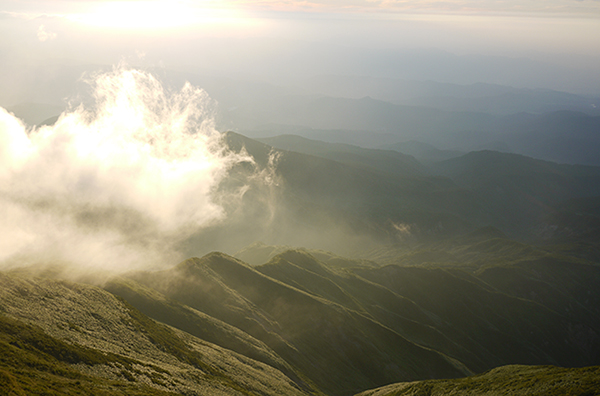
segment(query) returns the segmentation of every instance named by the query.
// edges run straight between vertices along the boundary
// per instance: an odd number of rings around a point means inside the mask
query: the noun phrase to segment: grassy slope
[[[355,310],[393,330],[414,343],[440,351],[461,361],[469,367],[475,368],[485,366],[483,361],[470,351],[450,338],[439,330],[427,311],[423,310],[413,301],[392,291],[388,288],[355,275],[351,271],[334,271],[318,261],[313,257],[306,253],[298,251],[289,251],[274,258],[267,264],[257,267],[259,271],[279,280],[319,297],[328,299],[344,306],[349,309]]]
[[[4,395],[30,395],[34,394],[55,395],[169,395],[175,394],[151,387],[143,383],[132,381],[107,380],[85,374],[73,367],[72,364],[83,364],[88,366],[101,365],[109,365],[122,368],[121,372],[123,379],[130,379],[129,371],[134,370],[134,365],[143,366],[141,362],[113,354],[105,354],[95,349],[74,345],[48,335],[37,326],[28,325],[0,314],[0,393]],[[157,373],[148,379],[160,382],[166,380],[164,373]]]
[[[591,365],[599,362],[600,325],[598,303],[600,299],[600,268],[591,261],[584,259],[587,246],[544,245],[536,246],[508,240],[492,228],[427,246],[423,245],[396,258],[396,263],[409,264],[421,268],[401,268],[393,265],[387,270],[364,271],[367,278],[376,281],[409,298],[453,324],[451,329],[462,329],[472,339],[477,339],[471,332],[477,328],[489,333],[481,340],[488,344],[496,338],[491,335],[497,331],[508,334],[513,341],[507,345],[533,341],[536,346],[532,351],[549,351],[555,360],[546,360],[536,352],[537,358],[527,364]],[[470,322],[475,326],[472,330],[460,317],[463,313],[456,304],[462,304],[479,318]],[[528,362],[514,359],[500,364]],[[486,305],[483,310],[475,308],[482,304]],[[439,329],[448,335],[452,333]]]
[[[0,307],[9,321],[2,334],[6,341],[3,345],[11,359],[4,367],[9,382],[15,379],[21,388],[28,385],[19,379],[21,375],[36,376],[38,370],[45,379],[47,371],[57,376],[48,379],[75,385],[69,379],[76,373],[88,383],[99,382],[129,384],[132,392],[147,385],[162,391],[190,394],[235,395],[254,395],[305,394],[278,370],[166,326],[147,317],[121,299],[99,288],[70,282],[45,279],[27,279],[0,273]],[[28,361],[41,361],[40,366],[26,374],[19,366],[29,365]],[[20,354],[15,347],[27,351],[27,354]],[[13,343],[11,337],[15,337],[19,340]],[[38,386],[37,381],[30,386]]]
[[[397,333],[355,310],[351,310],[323,298],[319,298],[265,276],[246,264],[226,255],[214,253],[199,259],[187,260],[172,271],[163,273],[154,277],[150,274],[139,274],[134,276],[138,281],[159,289],[171,298],[215,316],[245,331],[269,345],[276,352],[328,393],[333,394],[345,394],[396,378],[423,378],[460,375],[463,369],[436,352],[421,348],[410,342]]]
[[[542,305],[567,318],[568,333],[568,342],[580,351],[580,358],[590,364],[600,359],[600,345],[598,345],[598,334],[600,327],[600,291],[597,286],[600,281],[600,267],[588,264],[553,256],[524,261],[511,266],[496,266],[482,269],[478,272],[477,276],[496,288],[512,296],[533,301]]]
[[[377,389],[363,392],[355,396],[415,396],[426,395],[430,396],[455,395],[499,395],[514,396],[519,395],[542,396],[561,396],[565,395],[582,396],[589,396],[600,395],[600,366],[572,369],[549,366],[532,366],[512,365],[497,368],[476,376],[451,380],[434,380],[418,382],[393,384]]]
[[[579,349],[565,340],[569,334],[569,321],[564,317],[537,303],[509,296],[481,283],[466,273],[456,270],[409,268],[390,265],[370,272],[360,271],[360,276],[382,285],[417,302],[419,306],[436,316],[438,329],[459,344],[464,346],[486,361],[488,366],[473,368],[477,371],[512,362],[527,364],[535,364],[550,363],[571,365],[579,361]]]
[[[241,354],[247,357],[266,364],[279,370],[291,379],[300,387],[308,391],[314,391],[286,362],[264,343],[237,328],[194,309],[167,298],[156,291],[142,285],[130,279],[124,278],[113,278],[103,287],[108,291],[125,299],[141,312],[156,320],[184,331],[205,341],[212,343]]]
[[[590,358],[589,362],[595,361],[591,356],[598,356],[597,347],[584,340],[597,338],[583,335],[597,333],[600,326],[600,292],[598,286],[600,279],[600,268],[597,264],[598,242],[594,241],[574,242],[572,237],[561,239],[553,239],[559,243],[547,243],[536,246],[509,240],[492,228],[438,243],[415,247],[412,251],[396,252],[392,249],[388,252],[380,252],[381,257],[391,257],[389,261],[409,265],[430,268],[459,268],[471,274],[470,279],[507,295],[536,302],[566,318],[571,329],[569,335],[576,343],[589,345],[580,349],[582,355]],[[454,275],[462,275],[461,271],[453,271]]]
[[[511,276],[500,278],[489,274],[517,266],[489,266],[480,276],[450,267],[446,269],[391,266],[380,268],[352,268],[345,271],[334,271],[307,254],[299,251],[290,251],[276,257],[266,264],[256,268],[261,272],[321,298],[326,298],[364,314],[392,329],[413,342],[438,350],[463,362],[474,372],[480,372],[502,364],[517,363],[537,364],[550,363],[569,365],[591,364],[597,361],[596,350],[599,340],[592,336],[585,338],[585,334],[593,334],[600,326],[593,319],[593,312],[583,307],[577,309],[576,298],[580,298],[598,283],[597,267],[570,268],[568,264],[558,265],[555,273],[549,268],[538,268],[538,273],[548,277],[553,276],[552,282],[557,284],[568,279],[571,292],[581,289],[580,296],[567,298],[566,292],[554,295],[553,305],[511,292],[508,288],[499,287],[501,280],[510,283]],[[571,316],[557,312],[556,307],[571,306]],[[588,305],[593,306],[595,295],[588,295]],[[509,249],[504,252],[511,257],[515,254]],[[544,295],[552,294],[550,288]]]
[[[424,261],[422,267],[391,265],[373,268],[353,261],[348,265],[336,265],[338,258],[316,251],[322,262],[304,250],[281,252],[265,265],[254,267],[218,252],[186,261],[172,269],[159,272],[141,272],[112,280],[105,288],[129,301],[125,301],[94,287],[68,282],[0,275],[0,304],[5,328],[19,328],[1,331],[5,359],[0,367],[2,380],[16,393],[48,383],[74,392],[104,378],[105,390],[129,389],[134,394],[146,384],[158,392],[181,391],[216,394],[316,394],[345,395],[395,381],[459,376],[463,373],[479,372],[504,364],[553,364],[565,366],[593,365],[599,362],[600,267],[550,247],[535,247],[507,240],[494,230],[484,230],[475,234],[437,243],[433,256],[451,257],[443,267]],[[144,312],[177,328],[170,328],[145,316]],[[450,361],[435,350],[457,360]]]
[[[506,364],[554,364],[575,366],[597,364],[600,327],[597,320],[599,268],[549,247],[537,247],[508,240],[498,230],[486,229],[472,234],[417,248],[422,253],[409,255],[413,264],[426,265],[422,268],[393,265],[381,268],[352,265],[344,267],[324,264],[305,251],[288,251],[273,257],[267,264],[253,268],[223,255],[216,254],[182,263],[178,280],[171,279],[169,287],[178,290],[176,298],[203,309],[208,309],[235,320],[235,325],[269,344],[277,353],[328,391],[335,389],[322,384],[332,379],[338,384],[343,373],[360,385],[362,373],[377,370],[377,363],[370,362],[369,366],[351,367],[336,357],[340,352],[351,353],[339,340],[347,338],[356,329],[377,348],[392,356],[398,352],[386,345],[391,339],[376,343],[368,338],[378,332],[363,326],[365,318],[416,344],[437,350],[462,362],[475,373]],[[324,373],[328,370],[310,359],[320,354],[328,356],[327,364],[341,374],[338,378],[334,372],[325,378],[307,368],[309,363]],[[205,304],[216,294],[225,304]],[[437,261],[441,256],[445,261],[441,268]],[[381,377],[371,377],[369,381],[382,381]],[[167,277],[163,274],[158,277],[163,283]],[[273,278],[290,287],[284,288]],[[256,270],[270,278],[258,276]],[[349,390],[340,386],[337,391]],[[239,315],[243,311],[251,315]]]
[[[278,321],[285,337],[290,340],[302,350],[311,351],[315,357],[329,356],[327,366],[332,365],[336,367],[336,359],[341,367],[350,363],[352,370],[344,375],[352,373],[358,378],[365,377],[369,381],[378,381],[391,375],[411,376],[456,375],[459,371],[443,358],[435,353],[417,347],[389,329],[353,311],[347,310],[326,300],[317,299],[265,277],[246,265],[230,258],[217,255],[209,257],[207,264],[221,275],[223,279]],[[389,364],[399,367],[390,369]]]

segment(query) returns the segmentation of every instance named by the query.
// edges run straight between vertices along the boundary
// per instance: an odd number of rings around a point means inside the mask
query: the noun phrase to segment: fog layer
[[[214,128],[212,118],[212,102],[204,91],[187,84],[178,92],[167,92],[157,80],[149,74],[135,70],[119,68],[110,72],[89,77],[95,103],[90,106],[79,105],[63,113],[54,125],[30,129],[4,109],[0,110],[0,208],[1,260],[8,263],[19,261],[71,261],[116,268],[143,263],[148,266],[173,256],[170,245],[179,241],[191,232],[221,220],[224,215],[223,209],[214,199],[213,191],[234,163],[249,160],[242,154],[233,154],[225,150],[220,135]]]

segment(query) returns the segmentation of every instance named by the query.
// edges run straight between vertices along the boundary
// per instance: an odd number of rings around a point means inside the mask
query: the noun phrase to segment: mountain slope
[[[363,392],[355,396],[408,396],[429,395],[433,396],[452,395],[521,395],[542,396],[587,395],[592,396],[600,394],[600,366],[576,369],[570,369],[548,366],[534,366],[512,365],[497,368],[476,376],[452,380],[437,380],[417,382],[392,384],[381,388]]]
[[[393,330],[414,343],[442,352],[457,359],[472,369],[485,366],[483,360],[464,347],[448,337],[436,328],[436,324],[431,318],[428,312],[424,310],[413,301],[382,286],[364,279],[352,273],[353,269],[333,271],[331,267],[325,265],[306,253],[297,251],[288,251],[277,256],[266,264],[257,267],[257,270],[283,282],[317,296],[334,301],[348,308],[359,312]]]
[[[549,363],[567,365],[586,364],[587,360],[581,360],[581,354],[585,352],[572,340],[573,329],[568,319],[539,304],[529,301],[510,297],[491,288],[465,273],[453,270],[409,268],[391,265],[371,271],[358,271],[360,276],[382,285],[418,303],[424,309],[438,317],[437,327],[442,333],[469,349],[478,356],[486,360],[487,367],[476,367],[474,372],[508,363],[538,364]],[[554,345],[550,350],[547,345]]]
[[[392,150],[376,149],[368,149],[346,144],[337,144],[308,139],[297,135],[281,135],[276,137],[255,139],[276,148],[289,151],[293,151],[328,159],[359,168],[386,173],[394,177],[414,177],[425,176],[426,172],[422,165],[410,156]]]
[[[361,265],[359,260],[339,263],[341,259],[318,251],[319,259],[304,250],[288,250],[273,256],[268,263],[254,267],[219,252],[190,259],[166,270],[133,272],[109,280],[103,288],[52,278],[35,278],[24,269],[0,274],[0,349],[0,379],[17,394],[38,389],[75,394],[80,388],[102,382],[99,394],[159,394],[169,392],[189,394],[296,395],[348,395],[393,382],[438,378],[455,378],[509,364],[577,366],[597,365],[600,360],[600,267],[560,245],[535,247],[505,239],[497,230],[488,229],[429,245],[431,256],[426,256],[426,245],[415,246],[416,254],[398,255],[393,266]],[[68,270],[44,273],[49,277],[64,276]],[[443,266],[427,259],[445,257]],[[585,372],[573,372],[576,377],[586,378]],[[527,387],[528,380],[516,385]]]
[[[64,379],[57,379],[68,388],[73,385],[68,379],[81,377],[87,382],[105,382],[117,390],[120,385],[135,392],[142,392],[148,387],[147,393],[161,394],[167,391],[188,394],[243,395],[262,394],[305,394],[280,372],[269,366],[255,361],[149,319],[121,299],[97,287],[58,280],[23,278],[0,273],[0,302],[7,331],[2,334],[8,342],[1,345],[15,356],[4,363],[5,377],[17,389],[29,389],[30,384],[22,379],[18,366],[31,363],[32,367]],[[20,335],[20,342],[11,344],[10,333]],[[28,350],[22,358],[13,347]],[[111,394],[112,390],[107,388],[106,392],[97,394]],[[38,382],[30,386],[39,386]]]
[[[246,264],[225,255],[214,253],[199,259],[190,259],[170,271],[157,274],[131,274],[134,279],[158,290],[173,299],[207,313],[243,330],[266,343],[280,356],[329,394],[348,394],[360,388],[365,389],[377,383],[383,383],[394,378],[427,378],[433,376],[456,376],[463,372],[464,366],[436,352],[422,348],[408,341],[396,332],[365,316],[324,299],[318,298],[265,276]]]
[[[596,291],[600,276],[600,267],[576,262],[566,256],[503,241],[490,231],[491,239],[483,232],[477,237],[463,238],[463,245],[449,244],[457,258],[468,257],[477,270],[465,271],[452,266],[423,268],[392,265],[381,267],[354,266],[340,267],[324,264],[306,252],[294,250],[279,254],[263,265],[253,267],[223,254],[214,253],[199,259],[190,259],[172,269],[158,273],[133,273],[130,277],[174,300],[222,320],[260,340],[298,372],[328,394],[345,394],[371,383],[384,383],[393,377],[414,378],[484,371],[500,365],[513,364],[548,364],[575,366],[597,364],[600,358],[600,316],[595,305],[600,299]],[[503,254],[495,261],[486,262],[485,258]]]
[[[233,351],[252,359],[266,364],[279,370],[295,382],[297,386],[306,390],[311,390],[309,386],[303,382],[290,366],[265,344],[234,327],[192,308],[166,298],[155,290],[146,287],[130,279],[120,277],[111,279],[102,287],[106,290],[125,299],[142,313],[156,320],[184,331],[203,340]]]
[[[274,202],[273,222],[267,227],[273,234],[274,243],[287,244],[280,240],[288,231],[282,224],[296,224],[292,232],[296,237],[318,235],[312,243],[327,241],[338,237],[340,245],[347,244],[353,236],[364,235],[387,240],[397,238],[397,224],[414,224],[414,234],[431,235],[463,231],[469,229],[471,221],[479,221],[481,205],[469,191],[459,187],[448,178],[428,175],[404,177],[380,171],[380,167],[394,168],[395,157],[379,158],[379,165],[355,167],[340,162],[290,151],[277,150],[253,140],[231,132],[225,135],[230,148],[235,151],[246,150],[255,160],[259,169],[268,163],[276,182],[274,189],[277,198]],[[316,247],[337,250],[332,247],[312,245]],[[308,243],[295,243],[292,245],[308,245]],[[370,152],[368,158],[373,159],[374,154]],[[365,244],[372,244],[372,239]],[[322,231],[327,230],[329,235]]]
[[[256,268],[261,272],[313,295],[331,300],[370,317],[402,335],[412,342],[440,351],[462,362],[475,373],[500,365],[513,363],[579,365],[592,364],[600,358],[597,354],[600,340],[595,334],[600,328],[595,305],[598,293],[590,292],[600,280],[600,270],[594,266],[581,264],[575,268],[568,261],[552,263],[547,259],[541,259],[536,267],[526,272],[527,263],[482,266],[481,272],[471,273],[452,268],[422,268],[391,265],[380,268],[352,267],[343,270],[327,267],[305,252],[290,251],[277,256],[268,263]],[[539,280],[532,280],[534,288],[527,288],[525,274],[531,279],[536,273]],[[587,295],[584,305],[576,303]]]
[[[491,221],[501,229],[515,231],[525,234],[531,234],[531,229],[555,211],[554,207],[562,201],[574,198],[600,196],[600,167],[569,165],[563,165],[513,154],[502,153],[491,151],[470,152],[466,155],[437,163],[434,168],[439,174],[449,177],[459,185],[472,190],[480,198],[488,212]]]

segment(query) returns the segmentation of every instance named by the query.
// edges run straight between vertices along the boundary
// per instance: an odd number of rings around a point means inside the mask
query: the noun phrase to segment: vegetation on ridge
[[[431,380],[427,381],[393,384],[380,388],[363,392],[355,396],[419,396],[423,395],[436,396],[462,395],[466,396],[487,395],[499,395],[514,396],[519,395],[542,396],[562,396],[566,395],[579,396],[589,396],[600,395],[600,366],[570,369],[551,366],[533,366],[511,365],[496,368],[480,375],[451,380]]]
[[[140,362],[129,358],[68,343],[50,336],[37,327],[0,315],[0,393],[4,395],[99,395],[147,395],[166,396],[175,394],[150,387],[142,383],[131,383],[129,371],[136,370],[133,366],[145,366]],[[108,365],[119,369],[126,382],[102,379],[85,374],[72,366],[73,364],[98,365]],[[159,369],[160,374],[154,376],[150,379],[169,381],[169,373]]]

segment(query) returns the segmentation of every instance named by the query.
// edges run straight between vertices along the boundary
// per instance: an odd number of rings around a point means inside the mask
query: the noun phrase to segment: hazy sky
[[[294,62],[294,55],[303,63],[308,58],[331,57],[331,49],[323,46],[330,45],[364,50],[430,48],[447,51],[459,55],[478,54],[528,58],[545,61],[567,68],[566,74],[581,69],[592,76],[600,59],[600,0],[548,0],[498,1],[334,0],[298,1],[292,0],[248,0],[168,1],[164,0],[114,1],[83,1],[61,0],[50,1],[4,0],[0,2],[0,72],[11,73],[20,67],[9,64],[31,63],[46,64],[71,61],[92,64],[114,64],[120,61],[172,68],[183,65],[212,70],[227,69],[236,63],[241,71],[245,62],[250,65],[245,69],[253,72],[277,61],[277,52],[283,48],[290,54],[290,47],[298,48],[297,55],[289,54],[288,63],[279,67],[284,69]],[[223,40],[238,40],[236,45],[224,44]],[[573,91],[579,90],[586,85],[580,83]]]
[[[313,1],[299,0],[207,0],[203,1],[185,0],[132,0],[126,1],[108,0],[84,1],[62,0],[47,1],[41,0],[4,0],[5,11],[35,14],[42,13],[64,15],[80,15],[112,10],[116,7],[144,7],[143,15],[148,15],[160,9],[161,17],[169,16],[181,11],[189,12],[193,10],[212,9],[247,11],[262,10],[328,12],[370,12],[375,11],[406,12],[457,13],[469,14],[486,13],[496,14],[513,12],[518,13],[585,14],[598,13],[599,8],[598,1],[590,0],[526,0],[522,1],[512,0],[446,0],[442,1],[410,0],[317,0]]]
[[[279,0],[219,0],[197,1],[150,0],[128,1],[79,1],[65,0],[45,1],[3,0],[0,4],[0,16],[3,26],[13,30],[13,35],[3,35],[3,44],[14,39],[14,35],[28,35],[42,42],[65,39],[61,34],[72,35],[74,31],[83,30],[91,34],[127,33],[153,37],[188,36],[280,37],[301,39],[342,41],[362,37],[363,44],[438,47],[459,50],[480,49],[486,45],[552,51],[598,52],[600,32],[600,0],[553,0],[493,1],[455,0],[437,1],[395,0],[321,0],[311,1]]]

